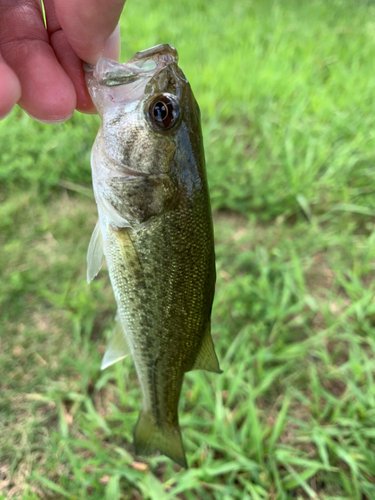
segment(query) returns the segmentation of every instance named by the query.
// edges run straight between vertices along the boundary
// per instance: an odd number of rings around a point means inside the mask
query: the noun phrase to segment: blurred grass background
[[[167,41],[179,50],[180,64],[191,83],[202,112],[208,170],[215,224],[218,280],[213,315],[213,336],[224,373],[220,376],[198,372],[187,374],[180,403],[180,417],[190,470],[180,470],[162,455],[143,460],[132,455],[132,433],[142,396],[130,358],[100,373],[100,361],[112,328],[116,307],[106,271],[88,287],[85,277],[85,254],[96,219],[96,207],[91,194],[90,150],[99,124],[98,118],[76,114],[68,123],[53,126],[36,123],[18,109],[0,124],[0,499],[4,499],[209,500],[341,499],[366,500],[375,499],[375,306],[374,302],[375,238],[375,149],[374,102],[375,4],[365,0],[260,0],[167,1],[129,0],[122,15],[123,62],[137,51]]]

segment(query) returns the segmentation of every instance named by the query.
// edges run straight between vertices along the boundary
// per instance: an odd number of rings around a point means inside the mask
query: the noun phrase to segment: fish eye
[[[151,102],[147,114],[153,126],[159,130],[168,130],[172,128],[179,120],[180,116],[180,107],[177,100],[175,96],[166,93],[156,96]]]

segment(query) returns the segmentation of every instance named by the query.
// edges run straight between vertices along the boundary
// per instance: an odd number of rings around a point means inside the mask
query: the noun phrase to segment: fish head
[[[116,176],[121,172],[130,174],[160,174],[170,172],[176,162],[176,149],[182,144],[191,142],[189,136],[201,146],[190,148],[200,154],[202,146],[199,109],[187,79],[178,65],[178,55],[176,50],[168,44],[163,44],[138,53],[128,62],[124,64],[105,58],[100,59],[95,67],[85,65],[87,86],[94,103],[102,119],[101,134],[101,152],[111,162]]]

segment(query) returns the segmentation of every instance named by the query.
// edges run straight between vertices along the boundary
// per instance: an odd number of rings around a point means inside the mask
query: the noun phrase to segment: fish
[[[148,455],[158,450],[184,468],[188,467],[179,424],[178,405],[185,372],[198,369],[221,373],[211,334],[211,316],[216,276],[213,226],[206,172],[199,108],[188,81],[179,66],[177,50],[166,43],[137,53],[130,61],[124,64],[105,58],[100,58],[95,67],[85,65],[87,87],[102,121],[91,154],[93,189],[98,210],[98,220],[90,241],[87,257],[87,279],[89,283],[98,273],[105,258],[118,308],[115,327],[103,358],[102,370],[131,354],[133,358],[143,397],[139,415],[134,431],[135,455]]]

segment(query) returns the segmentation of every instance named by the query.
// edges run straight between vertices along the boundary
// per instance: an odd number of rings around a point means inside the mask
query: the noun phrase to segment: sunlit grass
[[[156,455],[146,460],[133,455],[132,434],[142,397],[131,358],[100,372],[100,361],[112,328],[116,306],[105,269],[89,287],[85,278],[85,254],[96,219],[96,205],[90,194],[90,149],[99,123],[97,118],[76,115],[69,123],[53,127],[35,123],[18,111],[0,124],[0,372],[0,499],[86,499],[287,500],[291,499],[368,500],[375,498],[375,418],[374,359],[375,183],[373,174],[375,133],[373,108],[375,31],[373,3],[355,1],[309,2],[265,0],[261,2],[180,2],[128,0],[122,20],[123,60],[151,45],[167,41],[178,48],[182,68],[190,80],[202,111],[209,181],[214,209],[218,281],[211,328],[224,374],[193,372],[186,375],[180,406],[180,417],[190,470],[180,470],[165,457]]]

